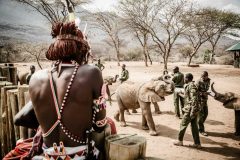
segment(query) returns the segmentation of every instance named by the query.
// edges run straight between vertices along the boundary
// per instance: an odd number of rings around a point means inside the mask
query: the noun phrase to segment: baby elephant
[[[116,93],[117,102],[119,107],[119,111],[115,114],[114,118],[118,121],[120,115],[120,118],[121,126],[125,127],[126,125],[125,119],[124,116],[124,110],[129,109],[134,109],[141,108],[142,110],[142,126],[143,130],[150,129],[150,135],[154,136],[157,135],[157,134],[151,111],[150,106],[151,103],[155,103],[155,104],[160,101],[163,101],[165,96],[167,96],[173,93],[174,89],[174,83],[170,80],[168,79],[170,75],[165,75],[161,77],[160,78],[149,81],[145,83],[139,84],[141,83],[134,83],[126,82],[122,84],[117,88]]]

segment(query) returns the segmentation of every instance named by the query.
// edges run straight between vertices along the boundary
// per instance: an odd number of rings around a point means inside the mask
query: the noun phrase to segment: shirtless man
[[[97,67],[93,66],[87,65],[87,59],[86,55],[89,49],[88,43],[84,40],[84,36],[80,30],[76,29],[74,22],[65,24],[59,23],[53,26],[52,31],[52,35],[56,40],[49,48],[45,56],[50,60],[57,61],[52,70],[41,70],[35,73],[30,80],[29,91],[35,114],[36,114],[36,118],[42,130],[43,142],[46,148],[50,148],[55,144],[61,144],[62,141],[65,147],[74,147],[87,145],[87,139],[90,140],[88,136],[93,130],[101,132],[104,128],[107,122],[106,115],[106,111],[104,105],[101,101],[94,103],[94,99],[98,99],[101,95],[101,89],[103,84],[103,80],[101,72]],[[28,118],[21,118],[17,118],[16,123],[19,124],[24,125]],[[31,123],[27,125],[31,128]],[[36,124],[32,124],[32,127],[36,126]],[[100,103],[102,105],[93,105]]]

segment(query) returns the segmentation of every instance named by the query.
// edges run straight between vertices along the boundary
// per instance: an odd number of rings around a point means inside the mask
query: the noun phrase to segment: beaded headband
[[[57,36],[57,40],[72,40],[80,42],[86,45],[88,45],[88,42],[76,36],[69,34],[62,34],[64,35],[59,35]]]

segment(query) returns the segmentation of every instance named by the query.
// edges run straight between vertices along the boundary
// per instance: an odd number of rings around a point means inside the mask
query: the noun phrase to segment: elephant
[[[168,75],[165,75],[157,79],[153,79],[145,83],[141,83],[125,82],[119,86],[118,87],[116,91],[116,97],[119,108],[119,110],[115,113],[114,117],[118,122],[120,116],[120,123],[122,127],[126,127],[126,122],[124,116],[124,110],[129,109],[134,109],[141,108],[142,110],[142,129],[146,130],[150,129],[149,135],[156,136],[157,134],[152,116],[150,105],[152,103],[158,104],[157,103],[157,102],[165,100],[165,98],[164,97],[169,95],[173,93],[174,91],[174,83],[170,80],[168,79]]]
[[[27,80],[26,77],[27,77],[29,73],[27,72],[20,72],[17,74],[18,82],[20,82],[21,85],[26,84],[27,84]]]
[[[120,76],[118,75],[113,76],[115,77],[111,76],[108,76],[103,78],[105,86],[106,86],[106,93],[108,97],[108,99],[111,105],[112,100],[111,97],[113,94],[111,95],[109,87],[109,85],[111,85],[116,82],[118,77]]]
[[[115,83],[117,79],[119,76],[120,75],[116,75],[113,77],[114,76],[109,76],[102,78],[104,79],[104,83],[108,85],[112,85],[112,83]]]
[[[213,86],[214,84],[213,82],[211,85],[211,89],[214,94],[214,99],[222,103],[224,107],[230,109],[234,109],[235,111],[235,134],[236,136],[240,136],[240,95],[230,92],[222,93],[216,92],[216,91]]]
[[[31,77],[35,72],[35,67],[36,66],[32,65],[30,67],[30,72],[19,72],[17,75],[18,82],[20,82],[20,85],[26,84],[30,84],[29,83]]]

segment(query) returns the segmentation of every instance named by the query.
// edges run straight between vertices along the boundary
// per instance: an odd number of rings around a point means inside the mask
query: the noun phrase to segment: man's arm
[[[198,97],[198,91],[197,87],[193,85],[190,89],[191,104],[191,111],[190,115],[191,119],[196,118],[194,117],[198,114],[199,110]]]
[[[93,84],[94,88],[93,86],[94,99],[99,99],[101,97],[101,93],[103,84],[103,80],[101,71],[99,69],[95,68],[92,71],[92,76],[95,77],[91,79],[93,79]],[[101,126],[102,125],[96,125],[102,121],[104,121],[106,117],[106,109],[101,109],[103,110],[98,110],[100,111],[96,113],[95,118],[95,124],[93,124],[93,128],[98,132],[102,132],[100,131],[104,130],[105,125]]]
[[[36,117],[33,107],[32,102],[30,101],[15,115],[14,120],[14,124],[18,126],[23,126],[28,128],[37,129],[39,125],[39,124]]]

